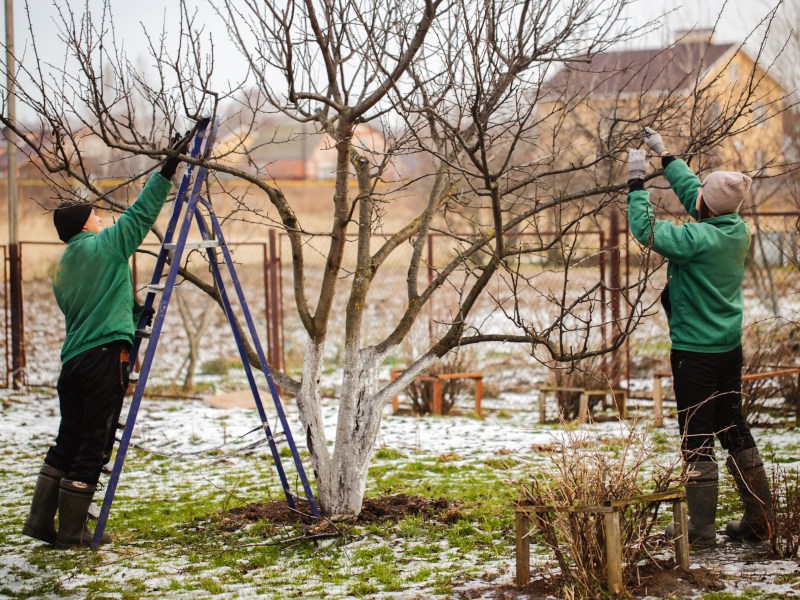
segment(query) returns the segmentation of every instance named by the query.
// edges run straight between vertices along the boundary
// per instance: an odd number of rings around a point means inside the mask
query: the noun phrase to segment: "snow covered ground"
[[[197,591],[188,592],[180,586],[192,564],[191,554],[169,545],[170,531],[164,531],[164,548],[140,550],[135,540],[125,538],[95,554],[82,551],[67,553],[80,558],[61,572],[52,572],[52,552],[19,533],[26,514],[35,477],[58,424],[58,404],[53,390],[41,389],[23,393],[0,389],[0,530],[0,597],[56,596],[43,590],[58,588],[60,596],[91,597],[99,580],[146,581],[148,586],[132,597],[198,597]],[[231,487],[239,498],[280,498],[280,487],[270,463],[266,445],[248,449],[260,433],[239,437],[259,425],[255,408],[216,409],[199,400],[144,400],[133,440],[150,452],[130,451],[108,526],[112,531],[125,530],[124,513],[155,499],[169,499],[178,510],[204,498],[219,496],[220,506]],[[423,418],[385,415],[377,446],[419,457],[456,453],[461,461],[481,461],[497,456],[498,451],[536,460],[532,446],[551,444],[564,434],[556,426],[539,427],[535,393],[506,395],[486,401],[487,419],[479,420],[466,416]],[[719,572],[727,590],[791,597],[800,595],[796,561],[752,560],[747,551],[728,543],[712,553],[692,554],[693,564]],[[283,567],[283,577],[254,569],[251,584],[209,593],[205,597],[318,597],[320,582],[304,573],[302,563],[288,561]],[[487,578],[495,585],[513,582],[513,552],[502,558],[482,563],[483,578],[467,578],[454,596],[488,597]],[[796,463],[799,439],[794,430],[758,430],[757,439],[786,467]],[[592,437],[624,436],[626,426],[616,421],[587,425],[585,435]],[[403,592],[378,594],[385,598],[426,598],[436,596],[432,583],[423,581]],[[335,430],[336,407],[331,400],[324,408],[326,430],[331,440]],[[475,560],[469,554],[447,553],[454,571]],[[294,405],[290,400],[285,406],[294,432],[302,448],[299,423]],[[351,544],[349,552],[390,542],[366,538]],[[324,595],[330,599],[348,596],[344,586],[326,585]],[[669,420],[664,433],[674,437],[676,423]],[[246,476],[256,470],[261,475],[254,480]],[[207,575],[213,577],[214,565],[207,565]],[[87,571],[81,555],[94,566]],[[152,452],[168,455],[167,461]]]

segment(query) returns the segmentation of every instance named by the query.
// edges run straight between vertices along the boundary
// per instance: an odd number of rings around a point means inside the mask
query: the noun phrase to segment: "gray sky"
[[[674,40],[676,31],[696,27],[711,27],[721,14],[716,40],[723,42],[742,41],[777,0],[639,0],[626,9],[625,17],[635,26],[641,26],[648,21],[660,18],[662,25],[656,30],[627,45],[631,47],[662,47]],[[143,28],[152,34],[159,34],[166,22],[168,33],[177,32],[179,24],[178,0],[109,0],[118,41],[123,41],[129,59],[138,64],[147,60]],[[87,4],[92,12],[95,23],[99,23],[103,4],[103,0],[28,0],[33,22],[34,34],[42,57],[57,64],[64,62],[64,45],[58,38],[58,7],[69,7],[80,15]],[[206,25],[206,36],[210,33],[214,40],[217,77],[235,80],[244,72],[245,65],[234,49],[207,0],[189,0],[197,8],[199,21]],[[14,0],[16,47],[16,54],[31,62],[31,33],[28,29],[25,0]],[[18,116],[24,120],[24,107],[20,107]],[[5,16],[0,9],[0,20],[5,27]],[[217,78],[218,88],[223,88],[222,82]]]
[[[673,39],[676,30],[697,27],[711,27],[721,13],[718,40],[726,42],[741,41],[776,0],[646,0],[637,0],[626,11],[626,15],[636,26],[663,15],[663,25],[660,30],[636,42],[637,46],[661,46]],[[132,57],[136,55],[136,46],[143,43],[142,26],[151,31],[161,31],[162,22],[178,24],[178,2],[174,0],[110,0],[111,9],[118,36],[126,41],[126,48]],[[34,32],[46,55],[57,58],[62,48],[57,39],[57,28],[53,21],[58,15],[56,7],[71,5],[73,10],[81,13],[85,1],[97,16],[103,4],[100,0],[28,0],[34,23]],[[27,28],[24,0],[14,0],[15,19],[18,54],[30,43],[30,33]],[[212,33],[222,58],[233,54],[225,32],[218,26]],[[191,0],[199,12],[200,20],[208,23],[217,21],[205,0]],[[0,13],[0,20],[5,28],[5,15]]]

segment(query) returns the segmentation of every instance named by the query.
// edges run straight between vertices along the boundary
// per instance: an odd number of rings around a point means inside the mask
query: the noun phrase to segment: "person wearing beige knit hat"
[[[716,517],[719,471],[714,450],[715,436],[728,453],[726,464],[735,482],[744,506],[744,518],[727,524],[726,533],[733,540],[764,540],[774,531],[774,515],[769,483],[755,441],[741,411],[742,337],[743,303],[741,287],[751,242],[748,228],[738,213],[746,199],[753,180],[742,172],[714,171],[701,181],[685,162],[668,152],[659,133],[647,127],[646,146],[661,159],[665,177],[694,222],[678,224],[656,217],[643,181],[648,167],[645,149],[629,151],[628,219],[631,232],[638,241],[668,259],[667,284],[660,298],[667,314],[672,345],[670,356],[682,444],[682,453],[687,480],[686,491],[689,516],[689,540],[693,547],[709,547],[716,543]],[[675,533],[670,525],[665,533],[671,538]]]
[[[713,215],[723,215],[738,212],[751,186],[752,179],[748,176],[738,172],[716,171],[709,174],[703,179],[700,192],[697,198],[698,212],[700,209],[699,203],[704,202]]]

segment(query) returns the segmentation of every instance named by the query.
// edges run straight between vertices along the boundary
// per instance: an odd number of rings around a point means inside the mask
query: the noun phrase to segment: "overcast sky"
[[[625,16],[636,27],[659,17],[663,24],[656,30],[627,45],[637,47],[662,47],[673,41],[678,30],[711,27],[720,18],[716,39],[721,42],[741,42],[777,0],[648,0],[638,0],[626,9]],[[167,31],[177,32],[179,20],[177,0],[109,0],[118,41],[123,41],[128,57],[136,63],[147,60],[143,28],[154,34],[160,33],[165,23]],[[80,15],[87,4],[93,13],[94,22],[98,23],[104,0],[28,0],[33,22],[33,31],[41,56],[58,64],[64,60],[64,45],[58,38],[58,7],[69,7]],[[235,81],[244,71],[245,65],[234,49],[207,0],[189,0],[197,8],[200,21],[206,24],[213,23],[214,27],[206,27],[214,39],[217,73]],[[24,0],[14,0],[16,48],[16,54],[31,60],[31,38]],[[3,31],[5,24],[5,16],[0,9]],[[24,119],[23,107],[18,116]]]
[[[721,13],[718,40],[728,42],[741,41],[776,0],[659,0],[638,0],[626,9],[626,16],[635,24],[641,24],[663,15],[663,27],[657,32],[640,41],[636,45],[659,46],[673,39],[676,30],[698,27],[711,27]],[[111,9],[118,36],[126,41],[126,49],[134,56],[136,44],[143,44],[142,26],[152,31],[160,31],[162,23],[178,23],[178,2],[174,0],[110,0]],[[34,22],[34,33],[46,53],[57,53],[62,47],[57,38],[57,28],[53,20],[58,17],[56,6],[71,5],[73,10],[80,13],[86,0],[29,0],[30,8]],[[14,0],[15,19],[18,54],[30,41],[24,0]],[[205,0],[192,0],[206,22],[215,21],[215,17]],[[218,29],[215,38],[215,43],[223,54],[230,51],[224,30]],[[101,10],[103,0],[87,0],[92,12]],[[4,29],[5,19],[4,12],[0,17]]]

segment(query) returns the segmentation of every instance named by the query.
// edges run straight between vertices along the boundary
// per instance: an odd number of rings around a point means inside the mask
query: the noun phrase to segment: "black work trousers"
[[[55,468],[67,473],[66,478],[92,484],[97,483],[103,464],[108,461],[126,389],[127,377],[122,360],[127,358],[129,344],[120,341],[89,349],[63,364],[57,386],[59,396],[61,420],[55,444],[48,451],[45,462]]]
[[[723,448],[733,454],[756,446],[741,409],[741,377],[743,361],[742,347],[723,353],[704,353],[676,350],[671,351],[671,362],[684,461],[689,462],[714,460],[714,436],[718,438]]]

